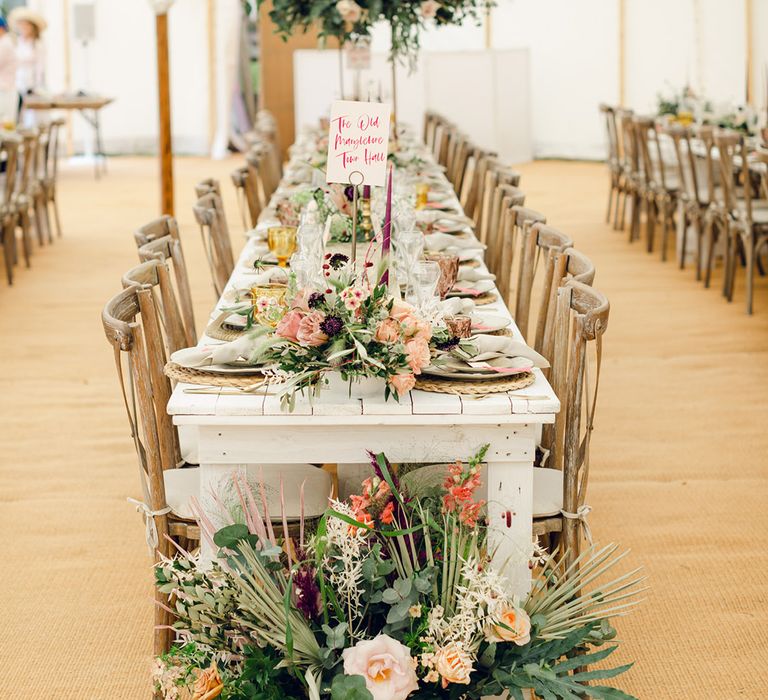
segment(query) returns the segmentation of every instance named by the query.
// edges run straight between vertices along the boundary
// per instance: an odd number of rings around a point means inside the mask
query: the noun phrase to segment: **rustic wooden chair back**
[[[58,163],[59,159],[59,137],[65,122],[63,118],[52,119],[49,126],[49,135],[46,147],[43,186],[46,209],[49,204],[53,212],[57,235],[61,238],[62,230],[57,198]]]
[[[607,158],[609,165],[613,163],[618,163],[620,155],[619,150],[615,108],[603,103],[599,105],[599,110],[602,114],[606,132]]]
[[[173,217],[169,215],[163,215],[142,226],[134,232],[134,237],[137,247],[141,247],[147,243],[166,236],[170,236],[180,242],[180,235],[177,220]]]
[[[555,256],[553,274],[548,299],[542,301],[537,323],[537,331],[534,348],[550,361],[553,357],[554,347],[554,331],[555,327],[554,318],[558,289],[572,279],[590,287],[594,284],[595,272],[595,266],[587,256],[571,246]],[[543,319],[543,332],[541,329]],[[543,371],[548,375],[548,370]]]
[[[578,557],[581,541],[581,527],[587,514],[584,510],[590,463],[589,455],[602,360],[602,338],[607,328],[610,305],[607,298],[599,291],[575,280],[570,280],[558,290],[555,312],[555,343],[550,376],[550,382],[561,403],[561,409],[556,418],[552,443],[541,445],[550,452],[545,466],[563,470],[563,506],[562,527],[564,551],[568,551],[569,563]],[[587,347],[593,344],[595,349],[594,382],[590,381],[590,364]]]
[[[434,154],[438,164],[445,166],[447,162],[451,137],[455,129],[451,125],[446,122],[442,122],[437,126],[436,133]]]
[[[184,334],[185,348],[195,345],[197,341],[197,333],[195,327],[193,306],[188,274],[180,241],[172,236],[168,235],[153,240],[146,243],[138,249],[140,262],[159,261],[172,268],[175,285],[175,295],[178,302]]]
[[[261,202],[259,193],[258,182],[252,175],[250,167],[246,165],[234,170],[231,174],[231,178],[236,190],[238,205],[243,225],[246,230],[256,226],[262,210]]]
[[[0,229],[0,240],[2,244],[7,283],[12,284],[14,275],[13,271],[16,255],[16,228],[18,217],[15,198],[18,179],[17,174],[17,165],[21,139],[16,135],[8,133],[0,136],[0,156],[6,164],[5,179],[2,194]],[[29,256],[31,252],[26,246],[24,252],[26,263],[29,264]]]
[[[480,185],[479,181],[480,177],[484,177],[486,159],[493,156],[490,153],[481,149],[474,147],[469,149],[461,178],[461,185],[458,191],[459,198],[464,214],[473,219]]]
[[[488,164],[484,177],[482,192],[482,203],[479,218],[476,222],[479,227],[479,237],[482,243],[486,243],[492,230],[498,225],[501,217],[501,197],[497,192],[498,186],[504,184],[516,186],[519,181],[517,172],[493,162]]]
[[[654,163],[651,150],[651,133],[654,126],[654,122],[650,117],[638,116],[633,119],[635,125],[636,141],[639,154],[639,162],[645,187],[651,189],[654,183]]]
[[[171,279],[170,271],[165,263],[155,258],[141,263],[124,274],[121,281],[124,289],[135,286],[150,290],[153,295],[154,304],[168,356],[178,350],[189,346],[176,294]]]
[[[196,220],[199,225],[216,295],[221,296],[234,267],[234,259],[229,234],[221,214],[221,201],[215,194],[211,193],[199,199],[193,210]]]
[[[470,153],[473,149],[466,137],[462,137],[456,147],[451,175],[451,181],[457,194],[461,193],[463,184],[463,180]]]
[[[435,130],[437,122],[437,117],[432,111],[426,110],[424,114],[423,127],[423,139],[426,146],[431,152],[434,144]]]
[[[473,219],[477,227],[481,225],[482,209],[484,198],[484,191],[487,172],[498,163],[494,155],[486,152],[478,151],[474,157],[474,162],[473,181],[469,187],[466,194],[466,205],[462,202],[465,214]]]
[[[719,130],[714,133],[714,142],[719,154],[719,174],[721,185],[721,198],[718,203],[727,211],[733,214],[740,212],[744,217],[747,225],[751,225],[753,218],[751,188],[746,177],[743,187],[739,181],[739,174],[744,174],[744,169],[740,166],[737,170],[737,158],[742,158],[746,153],[742,136],[735,132]],[[738,201],[743,201],[744,205],[741,209],[738,205]],[[739,194],[744,194],[740,199]]]
[[[198,199],[212,192],[216,194],[221,198],[222,194],[221,188],[219,180],[212,178],[206,178],[195,185],[195,194]]]
[[[259,208],[263,210],[269,203],[271,195],[268,184],[265,179],[265,171],[264,160],[261,154],[255,150],[251,150],[245,156],[249,177],[251,183],[257,198]]]
[[[540,290],[540,317],[543,310],[543,318],[539,318],[540,329],[537,324],[536,338],[540,332],[543,340],[549,295],[555,271],[555,258],[565,250],[573,246],[573,239],[555,228],[534,220],[530,215],[520,227],[521,234],[520,238],[521,248],[518,282],[516,291],[515,322],[527,342],[531,344],[528,331],[534,280],[541,260],[542,268]],[[525,208],[517,209],[519,215]],[[526,226],[526,221],[534,222]]]
[[[486,257],[486,263],[490,271],[499,277],[503,271],[510,269],[504,265],[511,263],[511,259],[506,250],[507,241],[510,239],[507,233],[513,222],[510,216],[511,208],[515,206],[523,206],[525,202],[525,193],[519,188],[509,184],[503,183],[496,186],[493,199],[491,205],[492,209],[486,243],[487,248]],[[504,289],[499,289],[504,294]]]
[[[260,173],[264,186],[265,202],[267,203],[279,185],[281,176],[280,159],[275,145],[268,141],[263,140],[252,147],[251,151],[257,153],[260,157]]]
[[[715,146],[714,139],[714,128],[710,125],[702,125],[695,128],[695,134],[702,144],[704,152],[705,163],[707,203],[711,205],[715,202],[715,191],[718,179],[713,152]]]
[[[125,289],[108,301],[102,313],[103,326],[108,341],[113,347],[117,372],[132,437],[137,453],[143,502],[138,506],[145,519],[147,539],[156,561],[173,553],[168,537],[174,534],[200,538],[196,528],[184,526],[183,522],[172,523],[165,493],[163,470],[176,468],[181,462],[177,431],[165,408],[171,393],[170,383],[163,373],[165,354],[160,324],[151,289],[137,286]],[[167,625],[172,621],[163,606],[167,606],[167,597],[156,589],[154,648],[156,655],[168,649],[171,638]]]
[[[513,204],[504,211],[507,219],[504,223],[504,252],[502,256],[502,262],[504,267],[497,272],[497,284],[509,309],[513,310],[517,304],[517,295],[522,281],[524,244],[525,236],[530,228],[534,223],[546,223],[546,218],[544,214],[523,205]]]

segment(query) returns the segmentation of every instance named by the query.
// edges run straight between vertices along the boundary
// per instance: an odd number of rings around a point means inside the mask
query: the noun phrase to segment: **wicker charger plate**
[[[222,314],[206,328],[205,334],[212,338],[225,341],[231,341],[239,339],[245,331],[243,330],[238,330],[233,326],[226,323],[226,319],[232,314],[226,312]]]
[[[198,369],[185,367],[173,362],[169,362],[165,365],[164,372],[169,378],[178,382],[211,386],[244,388],[248,387],[264,379],[264,375],[256,371],[252,374],[246,375],[241,374],[235,375],[217,374]]]
[[[449,294],[447,298],[468,298],[472,300],[477,306],[487,305],[495,302],[498,300],[498,296],[493,292],[486,292],[476,296],[458,297],[454,297]]]
[[[482,395],[507,392],[524,388],[532,385],[535,381],[535,375],[531,372],[525,372],[511,377],[500,377],[496,379],[480,380],[465,380],[445,379],[433,377],[427,378],[421,377],[416,380],[415,388],[420,390],[439,393],[462,395]]]

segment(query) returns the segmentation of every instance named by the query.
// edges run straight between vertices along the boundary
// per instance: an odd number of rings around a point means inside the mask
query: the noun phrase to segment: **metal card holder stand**
[[[348,183],[353,187],[352,232],[351,260],[354,264],[356,260],[357,235],[358,217],[358,187],[364,183],[364,176],[361,171],[356,170],[349,173]],[[352,180],[360,180],[356,182]]]

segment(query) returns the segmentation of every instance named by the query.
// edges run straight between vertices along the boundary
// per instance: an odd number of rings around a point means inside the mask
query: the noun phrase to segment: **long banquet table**
[[[529,559],[532,539],[533,468],[536,444],[542,424],[552,423],[561,405],[540,369],[535,369],[535,383],[523,390],[481,397],[454,395],[413,390],[398,402],[381,397],[361,400],[324,390],[318,400],[298,397],[293,413],[284,413],[274,389],[258,393],[240,393],[224,389],[201,393],[189,393],[194,386],[180,383],[175,388],[167,408],[179,430],[196,432],[200,478],[200,501],[204,509],[210,500],[207,496],[226,471],[260,463],[291,464],[321,463],[358,464],[366,460],[366,450],[383,451],[393,462],[432,463],[465,459],[482,445],[490,442],[485,477],[488,495],[488,513],[496,549],[496,561],[506,562],[505,573],[517,593],[524,596],[530,585]],[[258,243],[249,236],[228,284],[227,291],[249,286],[254,276],[245,266],[254,257]],[[502,300],[478,308],[510,318],[509,331],[518,339],[523,339]],[[227,290],[211,314],[211,322],[222,314]],[[272,212],[267,208],[259,227],[268,227]],[[199,344],[220,343],[204,334]],[[452,204],[460,211],[457,197]]]

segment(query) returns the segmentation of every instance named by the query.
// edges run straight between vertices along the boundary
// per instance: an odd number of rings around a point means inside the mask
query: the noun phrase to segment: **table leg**
[[[532,462],[488,462],[486,473],[490,546],[494,554],[494,565],[501,569],[508,580],[514,593],[522,599],[530,591],[531,579],[529,563],[532,550],[533,470]]]

